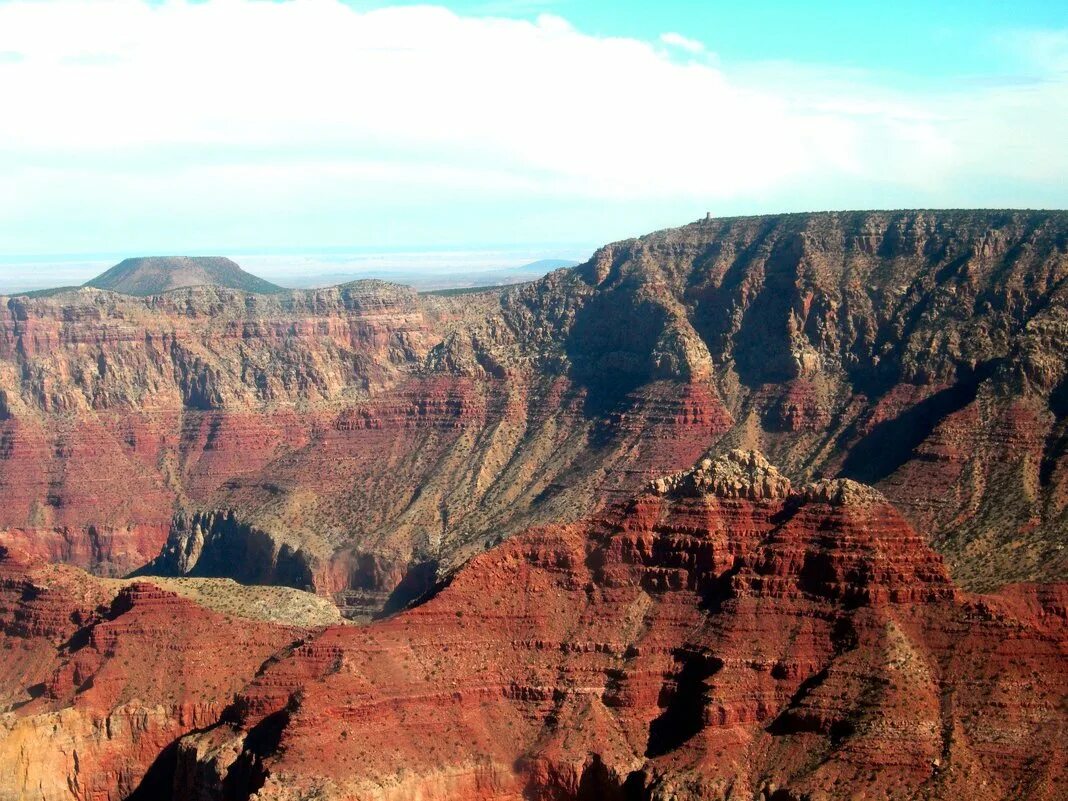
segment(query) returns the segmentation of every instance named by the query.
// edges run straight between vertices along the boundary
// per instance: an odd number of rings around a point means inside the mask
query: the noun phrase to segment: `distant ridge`
[[[85,286],[138,296],[147,296],[185,287],[210,285],[264,294],[280,292],[283,288],[247,272],[232,260],[222,257],[139,257],[126,259],[85,284]]]
[[[532,272],[543,273],[557,269],[578,266],[581,262],[567,259],[547,258],[534,261],[514,269],[518,272]]]
[[[505,286],[535,280],[556,269],[576,266],[581,262],[559,258],[548,258],[518,265],[487,267],[484,260],[480,266],[460,262],[449,264],[447,253],[430,253],[427,263],[421,264],[416,260],[405,266],[389,265],[374,267],[360,265],[360,257],[342,260],[335,264],[320,262],[327,270],[311,270],[308,266],[315,263],[314,257],[300,267],[293,267],[291,272],[278,274],[288,288],[322,288],[364,279],[381,280],[410,286],[420,292]]]

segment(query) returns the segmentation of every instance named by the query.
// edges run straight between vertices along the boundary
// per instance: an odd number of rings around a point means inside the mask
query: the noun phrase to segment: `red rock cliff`
[[[1068,215],[1062,212],[983,212],[819,213],[707,221],[604,247],[584,266],[514,289],[444,299],[374,282],[268,296],[204,287],[137,299],[89,289],[51,297],[7,299],[0,327],[0,538],[40,556],[117,574],[140,568],[314,587],[358,616],[401,607],[486,546],[531,524],[577,519],[708,452],[757,447],[804,481],[844,476],[876,485],[943,553],[954,576],[971,588],[993,588],[1009,580],[1062,580],[1066,574],[1068,399]]]

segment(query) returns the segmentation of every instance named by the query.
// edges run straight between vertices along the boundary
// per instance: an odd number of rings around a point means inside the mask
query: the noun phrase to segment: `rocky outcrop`
[[[1064,780],[1065,587],[1018,587],[1000,596],[974,596],[955,589],[939,557],[879,493],[850,481],[834,481],[768,494],[761,489],[771,468],[759,454],[737,452],[694,468],[694,475],[734,475],[742,464],[756,476],[667,493],[653,487],[592,521],[533,529],[474,559],[434,599],[368,629],[329,628],[273,662],[239,694],[239,717],[181,739],[175,771],[175,798],[376,798],[568,799],[905,798],[1053,799]]]
[[[1061,212],[909,212],[801,214],[705,221],[604,247],[586,264],[519,287],[447,299],[379,282],[265,295],[202,286],[139,299],[96,290],[6,299],[0,338],[0,541],[105,574],[124,574],[152,563],[172,573],[219,575],[234,542],[257,543],[243,579],[310,584],[360,618],[398,608],[494,542],[534,524],[578,519],[660,477],[738,448],[764,451],[795,483],[845,478],[873,485],[931,538],[955,577],[971,588],[990,589],[1008,581],[1064,579],[1066,572],[1068,397],[1068,214]],[[191,518],[233,515],[225,527],[249,536],[211,536],[212,547],[191,548],[180,566],[171,557]]]
[[[265,623],[237,598],[229,611],[139,580],[110,581],[8,552],[0,559],[0,641],[7,656],[0,667],[0,746],[0,797],[63,799],[472,799],[517,800],[807,798],[1054,799],[1064,783],[1068,586],[1017,585],[991,596],[957,590],[938,555],[879,492],[847,479],[790,486],[759,452],[738,451],[698,462],[685,480],[654,484],[587,520],[533,528],[474,558],[428,601],[367,627]]]
[[[758,452],[737,449],[729,452],[719,459],[704,458],[693,468],[652,482],[649,487],[660,495],[675,494],[697,496],[709,494],[727,498],[745,498],[750,500],[781,499],[790,495],[791,481],[784,476]]]

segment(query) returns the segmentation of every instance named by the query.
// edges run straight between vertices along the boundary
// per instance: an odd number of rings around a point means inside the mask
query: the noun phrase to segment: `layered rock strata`
[[[1066,587],[1019,585],[996,596],[971,595],[954,587],[939,557],[877,490],[841,479],[794,487],[758,454],[736,450],[615,505],[595,520],[531,529],[473,560],[429,602],[368,628],[330,628],[271,663],[239,696],[237,717],[181,739],[174,779],[175,797],[285,799],[769,799],[906,798],[1055,799],[1065,780]]]
[[[301,626],[263,621],[271,612],[248,603],[259,591],[222,587],[162,588],[151,583],[110,581],[89,576],[74,568],[42,564],[25,555],[0,549],[0,649],[0,799],[108,801],[169,797],[179,736],[217,724],[236,692],[249,682],[267,659],[316,629],[306,624],[331,619],[308,604],[297,608]],[[277,614],[284,614],[288,598],[271,598]]]
[[[0,541],[109,575],[141,569],[312,587],[358,617],[402,608],[473,555],[530,524],[578,519],[707,453],[758,447],[792,476],[808,481],[844,477],[876,485],[942,552],[953,575],[970,588],[991,589],[1008,581],[1064,579],[1066,571],[1068,400],[1068,214],[1061,212],[909,212],[810,214],[706,221],[601,248],[587,264],[520,287],[445,299],[375,282],[267,296],[204,286],[138,299],[90,289],[47,297],[7,299],[0,325]]]
[[[0,798],[102,799],[451,799],[481,800],[690,799],[1056,799],[1065,781],[1068,591],[1064,585],[1017,585],[994,595],[972,595],[953,586],[940,557],[877,490],[845,479],[794,485],[758,453],[736,450],[658,482],[591,519],[531,529],[474,558],[428,602],[367,627],[282,625],[214,611],[149,583],[108,581],[6,552],[0,562],[1,703]]]

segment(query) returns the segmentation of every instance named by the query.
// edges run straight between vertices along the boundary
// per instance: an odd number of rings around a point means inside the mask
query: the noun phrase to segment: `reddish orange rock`
[[[332,798],[551,799],[884,798],[1054,799],[1065,781],[1066,587],[1017,587],[1002,596],[973,596],[955,589],[938,556],[878,492],[850,481],[822,482],[795,490],[759,455],[739,451],[701,465],[586,522],[533,529],[472,560],[434,599],[368,628],[331,628],[277,659],[240,694],[241,717],[181,740],[176,783],[180,796],[218,798],[240,786],[260,799]]]
[[[0,797],[90,801],[117,801],[128,798],[154,799],[169,796],[177,737],[216,723],[231,703],[234,695],[270,656],[305,634],[297,629],[222,615],[148,583],[123,584],[95,579],[74,568],[45,565],[6,550],[0,557],[0,646],[4,655],[0,663],[0,766]]]
[[[845,477],[877,486],[935,546],[962,587],[990,590],[1012,581],[1062,581],[1068,574],[1063,532],[1068,524],[1068,277],[1066,211],[919,211],[802,214],[710,220],[606,245],[585,264],[525,285],[443,298],[380,282],[264,294],[201,285],[137,298],[93,288],[3,300],[0,327],[0,541],[111,576],[150,569],[312,587],[361,619],[399,608],[486,547],[531,525],[578,520],[709,453],[756,447],[799,481]],[[200,535],[185,524],[206,519],[235,522]]]

